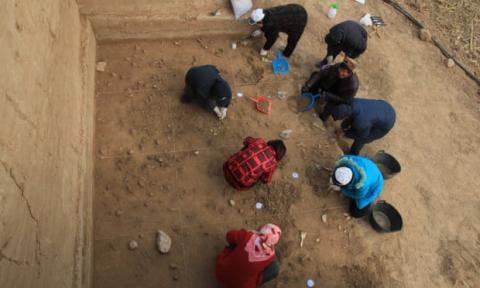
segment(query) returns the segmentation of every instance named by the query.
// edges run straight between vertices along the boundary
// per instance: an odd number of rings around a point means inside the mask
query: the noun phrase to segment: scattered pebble
[[[128,246],[129,250],[133,250],[132,251],[138,248],[138,243],[134,240],[133,240],[129,242]]]
[[[316,238],[315,242],[316,240],[316,243],[320,243],[320,238]]]
[[[420,28],[419,34],[419,38],[423,41],[431,41],[431,34],[429,30],[427,29],[422,28],[421,30]]]
[[[120,216],[124,213],[120,210],[116,210],[115,212],[115,216],[119,217]]]
[[[106,68],[107,62],[103,61],[99,62],[97,62],[96,65],[96,70],[100,72],[104,72]]]
[[[172,280],[178,281],[179,279],[180,278],[176,275],[175,274],[172,278],[174,279]]]
[[[157,233],[157,237],[156,242],[158,251],[161,253],[165,254],[169,252],[171,248],[172,242],[170,236],[163,231],[162,230],[158,230]]]
[[[132,150],[128,150],[127,154],[128,153],[130,155],[131,155],[135,152]]]
[[[234,207],[236,203],[235,202],[235,201],[232,199],[229,200],[229,205],[233,207],[233,205]]]
[[[322,216],[322,221],[323,223],[327,223],[327,216],[328,215],[324,214]]]
[[[149,203],[145,202],[144,205],[144,207],[149,207]]]
[[[279,133],[279,137],[283,139],[289,139],[290,135],[293,131],[292,129],[287,129],[285,130],[284,130]]]
[[[200,154],[200,150],[199,152],[198,150],[193,153],[197,156]]]
[[[169,263],[169,268],[172,270],[176,270],[178,268],[176,264],[172,263],[170,265]]]
[[[338,228],[338,231],[341,231],[342,228],[340,224],[337,228]]]
[[[449,58],[446,62],[446,66],[449,68],[451,68],[455,66],[455,61],[451,58]]]
[[[142,238],[143,240],[144,236],[143,234],[139,234],[138,236],[141,240]]]
[[[145,187],[145,183],[141,180],[138,180],[137,182],[138,186],[144,188]]]

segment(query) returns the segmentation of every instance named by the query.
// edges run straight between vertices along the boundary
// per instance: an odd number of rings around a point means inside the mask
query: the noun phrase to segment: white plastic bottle
[[[331,19],[336,17],[338,8],[337,7],[337,3],[332,3],[329,7],[328,13],[327,14],[328,18],[332,18]]]

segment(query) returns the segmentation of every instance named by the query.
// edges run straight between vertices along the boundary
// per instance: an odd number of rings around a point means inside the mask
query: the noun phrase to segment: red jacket
[[[240,151],[230,157],[224,165],[224,173],[227,180],[232,186],[238,190],[246,190],[252,186],[260,180],[265,183],[269,183],[272,179],[273,174],[278,165],[275,157],[276,155],[275,150],[262,139],[258,138],[247,137],[244,141],[244,148]]]
[[[265,261],[255,262],[252,263],[248,261],[248,252],[245,251],[245,247],[253,233],[244,229],[229,231],[226,235],[226,239],[230,246],[225,248],[217,257],[215,271],[216,277],[219,282],[225,288],[256,288],[262,280],[262,274],[266,267],[272,263],[275,259],[275,257]]]

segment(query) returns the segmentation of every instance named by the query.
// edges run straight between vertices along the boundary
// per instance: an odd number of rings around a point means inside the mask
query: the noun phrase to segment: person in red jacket
[[[223,288],[255,288],[270,280],[278,276],[279,270],[279,265],[276,260],[275,251],[275,246],[279,241],[282,232],[279,227],[273,224],[267,224],[262,226],[259,232],[242,229],[229,231],[226,235],[226,239],[228,244],[217,257],[215,271],[216,278]]]
[[[254,185],[260,180],[265,183],[268,183],[272,180],[273,174],[277,167],[279,162],[284,156],[286,152],[286,148],[282,140],[276,140],[267,142],[260,138],[247,137],[243,142],[244,146],[242,150],[231,156],[224,164],[223,168],[225,177],[231,186],[240,191],[245,191]]]

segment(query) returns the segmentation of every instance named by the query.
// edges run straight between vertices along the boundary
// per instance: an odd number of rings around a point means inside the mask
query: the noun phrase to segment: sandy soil
[[[361,82],[359,96],[386,99],[394,105],[398,114],[397,125],[387,137],[365,148],[364,153],[370,155],[383,148],[397,157],[403,165],[403,173],[386,183],[383,197],[397,207],[404,217],[405,226],[403,232],[380,236],[364,221],[349,220],[345,215],[347,200],[326,190],[327,172],[320,167],[332,165],[341,152],[331,134],[321,127],[313,113],[297,113],[297,91],[325,50],[322,37],[333,23],[320,14],[328,5],[308,2],[307,7],[311,13],[309,26],[291,62],[293,72],[286,78],[272,76],[269,63],[262,63],[257,53],[262,43],[252,43],[234,50],[230,48],[231,39],[212,39],[104,44],[98,48],[97,60],[108,62],[106,71],[97,75],[95,235],[94,287],[217,287],[213,275],[214,258],[224,245],[224,235],[227,230],[242,227],[255,228],[266,222],[279,223],[285,231],[281,244],[281,276],[269,287],[302,287],[308,278],[313,278],[322,287],[474,287],[480,286],[480,234],[477,160],[479,156],[479,112],[475,86],[456,69],[447,69],[439,52],[430,44],[420,41],[404,19],[378,1],[372,1],[364,9],[349,1],[342,3],[344,8],[336,21],[360,18],[366,10],[383,17],[390,24],[380,36],[373,35],[358,72]],[[261,185],[245,193],[235,193],[223,179],[221,167],[226,158],[240,148],[242,139],[250,135],[273,139],[284,129],[295,130],[287,143],[287,157],[269,186]],[[191,66],[207,63],[217,65],[231,84],[234,92],[241,91],[247,96],[262,95],[272,97],[273,113],[268,116],[255,111],[252,102],[245,97],[234,99],[226,122],[219,122],[214,116],[197,107],[179,103],[185,71]],[[155,250],[154,239],[156,229],[162,229],[173,237],[173,249],[168,255],[161,255]],[[308,232],[304,248],[299,249],[300,231]],[[128,242],[134,239],[140,244],[136,251],[127,250]],[[256,212],[253,205],[259,200],[267,204],[265,209]],[[276,96],[278,90],[288,91],[288,99],[280,100]],[[293,171],[300,172],[300,179],[290,177]],[[329,215],[327,224],[320,221],[323,214]],[[229,206],[229,199],[235,200],[235,206]]]

